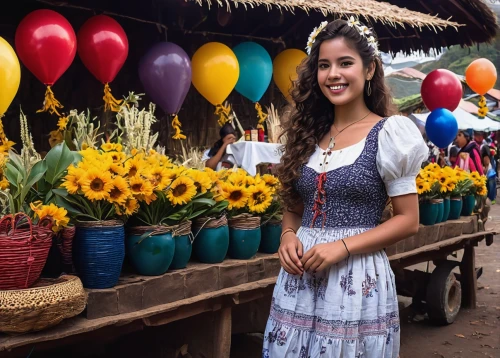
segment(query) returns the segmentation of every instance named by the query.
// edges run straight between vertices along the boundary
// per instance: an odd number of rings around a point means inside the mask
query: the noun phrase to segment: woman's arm
[[[315,245],[311,250],[307,251],[301,261],[305,271],[320,271],[348,257],[349,253],[352,255],[376,252],[397,242],[416,234],[419,228],[419,219],[418,198],[418,194],[409,194],[391,198],[394,212],[394,216],[382,224],[361,234],[344,239],[344,243],[340,240],[335,242]]]
[[[286,231],[286,233],[282,236],[280,246],[278,253],[282,267],[290,274],[302,274],[303,270],[301,261],[300,260],[303,254],[303,248],[302,244],[295,234],[301,225],[303,211],[304,208],[302,203],[292,209],[285,211],[282,221],[282,233]],[[288,229],[294,230],[292,232]]]
[[[226,142],[225,144],[224,142],[215,155],[210,158],[205,162],[205,166],[210,168],[214,170],[216,170],[216,168],[218,164],[222,158],[225,153],[225,151],[227,146]]]

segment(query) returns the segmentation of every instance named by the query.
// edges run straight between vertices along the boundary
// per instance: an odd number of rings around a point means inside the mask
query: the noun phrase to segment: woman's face
[[[362,60],[357,51],[349,46],[343,37],[339,37],[322,42],[319,52],[317,79],[322,92],[329,100],[333,105],[343,105],[363,97],[366,79],[371,77],[371,70],[364,68]]]
[[[459,132],[456,139],[456,143],[458,146],[458,147],[462,148],[467,144],[467,140],[463,133],[461,132]]]

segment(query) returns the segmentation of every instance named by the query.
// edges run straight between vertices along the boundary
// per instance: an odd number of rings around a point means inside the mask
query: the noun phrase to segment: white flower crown
[[[374,48],[374,56],[379,56],[380,54],[378,47],[378,42],[372,34],[371,30],[365,25],[361,25],[359,21],[352,16],[351,16],[347,22],[350,27],[355,27],[358,31],[360,35],[366,37],[367,40],[370,47]],[[325,22],[321,22],[319,26],[313,29],[313,30],[309,36],[306,48],[308,55],[310,55],[312,47],[319,33],[327,26],[328,22],[324,21]]]

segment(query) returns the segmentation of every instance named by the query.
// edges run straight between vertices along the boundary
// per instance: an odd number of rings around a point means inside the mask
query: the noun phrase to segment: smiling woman
[[[418,229],[418,202],[415,178],[428,151],[419,130],[409,118],[391,115],[391,98],[386,86],[375,33],[354,18],[321,24],[309,38],[310,54],[301,65],[292,95],[295,111],[286,127],[287,142],[279,171],[282,198],[287,209],[283,218],[279,256],[282,267],[275,289],[264,341],[263,357],[273,357],[396,358],[399,354],[399,324],[397,296],[394,279],[384,248],[416,233]],[[389,196],[392,201],[394,216],[380,225],[382,214]]]

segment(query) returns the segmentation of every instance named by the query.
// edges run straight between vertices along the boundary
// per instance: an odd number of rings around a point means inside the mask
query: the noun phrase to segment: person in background
[[[473,171],[477,171],[480,175],[484,174],[480,153],[480,149],[478,145],[473,139],[473,129],[468,129],[466,130],[459,130],[457,137],[455,141],[456,145],[460,148],[455,166],[457,166],[464,170]]]
[[[451,167],[455,167],[458,158],[458,154],[460,150],[460,148],[454,143],[450,145],[448,149],[448,159]]]
[[[488,194],[487,196],[494,205],[495,202],[497,189],[496,182],[497,171],[496,168],[496,162],[491,152],[489,141],[489,137],[483,132],[474,132],[474,139],[480,147],[480,151],[482,162],[484,172],[487,178],[487,186]]]
[[[234,143],[237,139],[237,134],[235,130],[230,123],[226,123],[220,130],[220,138],[211,148],[206,150],[203,155],[202,159],[205,163],[205,166],[210,168],[214,170],[219,170],[223,168],[232,168],[235,163],[234,157],[226,153],[227,145]]]

